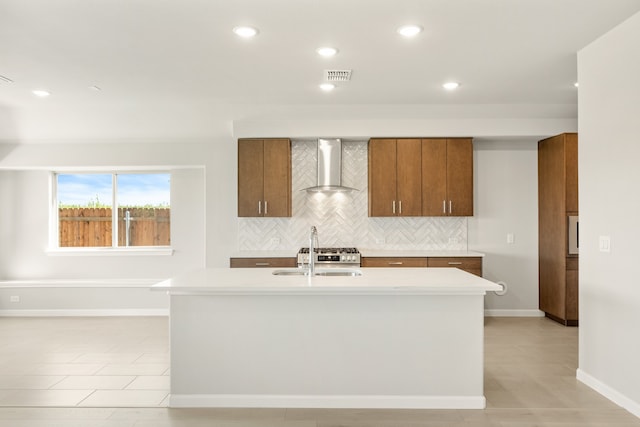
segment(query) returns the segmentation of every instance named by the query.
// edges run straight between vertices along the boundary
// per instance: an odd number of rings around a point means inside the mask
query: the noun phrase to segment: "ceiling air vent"
[[[0,75],[0,84],[5,83],[13,83],[13,81],[7,77]]]
[[[331,82],[342,82],[351,80],[352,70],[324,70],[324,77],[326,81]]]

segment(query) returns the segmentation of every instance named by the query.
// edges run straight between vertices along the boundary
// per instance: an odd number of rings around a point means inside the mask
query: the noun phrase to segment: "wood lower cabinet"
[[[566,309],[567,325],[571,325],[574,324],[573,320],[575,320],[576,327],[577,325],[579,317],[578,300],[578,284],[579,280],[578,265],[578,258],[576,257],[566,258],[566,290],[565,303]]]
[[[287,258],[278,257],[276,258],[230,258],[230,268],[280,268],[297,267],[297,260],[295,257]]]
[[[428,267],[428,258],[424,257],[402,257],[404,258],[396,257],[363,257],[361,260],[361,267]]]
[[[482,257],[429,257],[428,267],[451,267],[460,269],[476,275],[482,277]]]
[[[539,309],[545,312],[546,316],[567,326],[576,326],[578,322],[578,255],[568,255],[568,238],[569,216],[578,215],[578,135],[574,133],[568,133],[538,141],[538,151],[539,263]]]
[[[422,139],[422,201],[423,205],[422,216],[473,216],[473,146],[471,138],[451,138],[447,139]]]
[[[291,217],[291,145],[289,139],[238,139],[238,217]]]
[[[421,187],[421,160],[422,152],[420,139],[370,139],[369,144],[368,163],[369,171],[369,216],[376,217],[403,216],[422,216]]]
[[[476,275],[482,277],[482,257],[361,257],[361,267],[433,267],[431,268],[447,267],[460,268],[460,269]]]

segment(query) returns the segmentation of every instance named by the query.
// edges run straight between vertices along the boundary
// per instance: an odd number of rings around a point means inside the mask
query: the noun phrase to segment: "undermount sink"
[[[276,270],[271,273],[274,275],[308,275],[308,270],[298,269],[291,269],[289,270]]]
[[[314,275],[321,276],[361,276],[362,274],[361,270],[349,269],[328,269],[324,270],[316,270]]]
[[[362,271],[355,269],[343,269],[334,268],[330,269],[315,269],[315,276],[362,276]],[[279,275],[288,276],[292,275],[301,276],[309,276],[309,269],[304,269],[296,268],[294,269],[290,269],[276,270],[271,273],[274,275]]]

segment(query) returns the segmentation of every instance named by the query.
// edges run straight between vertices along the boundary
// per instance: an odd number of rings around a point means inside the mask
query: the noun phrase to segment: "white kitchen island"
[[[501,290],[499,285],[454,268],[362,268],[362,277],[274,276],[271,269],[218,269],[201,270],[156,284],[151,290],[168,292],[170,296],[171,358],[170,407],[310,407],[341,408],[484,408],[483,379],[484,294],[488,291]]]

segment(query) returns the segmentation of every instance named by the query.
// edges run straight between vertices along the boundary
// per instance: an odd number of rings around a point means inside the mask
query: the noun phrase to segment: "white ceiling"
[[[0,0],[0,74],[14,81],[0,84],[0,139],[205,137],[229,132],[230,122],[279,111],[283,116],[293,111],[306,111],[309,116],[328,108],[362,106],[366,112],[374,107],[407,106],[420,107],[499,104],[576,106],[577,96],[576,52],[639,10],[639,0],[205,0]],[[340,84],[331,94],[318,90],[325,69],[353,69],[352,81]],[[418,23],[426,30],[412,40],[403,39],[394,30],[404,23]],[[236,25],[253,25],[261,30],[253,40],[240,39],[230,31]],[[328,59],[317,56],[315,49],[326,44],[339,48],[338,56]],[[458,81],[463,85],[455,92],[444,91],[440,85],[448,80]],[[32,96],[31,89],[47,89],[53,94],[44,100]],[[101,92],[88,89],[92,85],[100,86]]]

